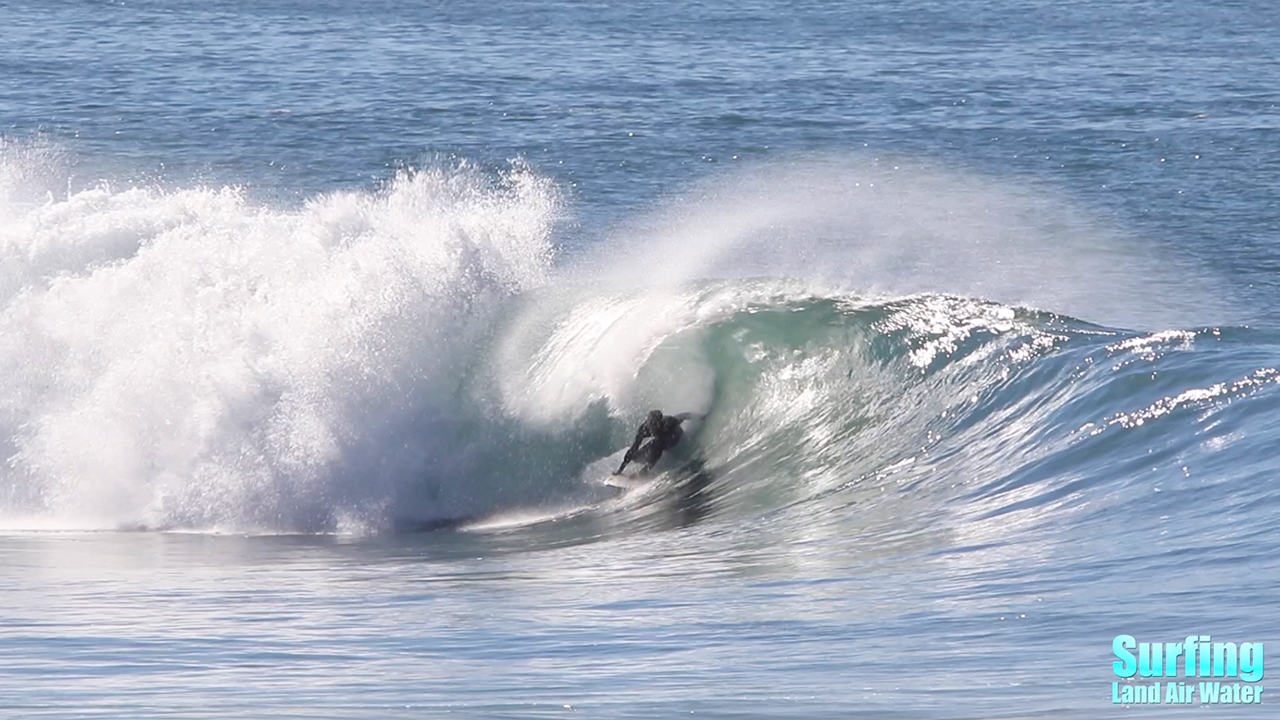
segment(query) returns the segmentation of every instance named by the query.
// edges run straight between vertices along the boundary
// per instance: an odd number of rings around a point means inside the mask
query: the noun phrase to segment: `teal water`
[[[484,5],[262,2],[0,2],[0,669],[0,715],[19,717],[522,717],[925,718],[1267,717],[1267,705],[1120,708],[1111,698],[1115,677],[1111,640],[1277,642],[1274,478],[1280,372],[1275,238],[1280,224],[1280,67],[1276,13],[1266,4],[960,2],[594,5],[512,2]],[[649,407],[705,415],[653,484],[620,495],[599,480]]]

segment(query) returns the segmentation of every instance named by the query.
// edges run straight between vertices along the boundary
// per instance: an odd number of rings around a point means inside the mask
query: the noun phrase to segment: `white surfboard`
[[[625,490],[634,489],[648,484],[653,481],[654,477],[644,475],[638,472],[631,472],[622,474],[612,474],[608,476],[603,480],[603,484],[612,487]]]

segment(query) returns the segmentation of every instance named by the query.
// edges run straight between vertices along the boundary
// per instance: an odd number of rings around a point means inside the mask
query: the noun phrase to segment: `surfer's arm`
[[[647,426],[642,426],[638,431],[632,446],[627,451],[619,468],[615,474],[621,474],[623,470],[632,459],[644,439],[649,436],[649,432]]]
[[[688,412],[686,413],[681,413],[673,417],[675,417],[682,422],[686,420],[695,419],[700,419],[705,416],[695,413]]]

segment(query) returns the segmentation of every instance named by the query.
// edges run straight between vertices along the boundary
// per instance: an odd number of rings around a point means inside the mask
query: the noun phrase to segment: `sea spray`
[[[1047,186],[942,167],[918,159],[835,153],[744,165],[714,176],[669,197],[617,227],[611,239],[579,257],[573,269],[577,277],[598,281],[612,287],[678,285],[692,279],[768,277],[802,279],[811,284],[888,297],[932,293],[954,294],[1053,311],[1117,326],[1167,328],[1227,322],[1233,317],[1223,299],[1231,289],[1202,276],[1184,273],[1151,240],[1101,221]]]

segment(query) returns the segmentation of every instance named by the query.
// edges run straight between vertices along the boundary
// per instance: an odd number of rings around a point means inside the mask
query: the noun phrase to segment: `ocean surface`
[[[1270,718],[1280,695],[1242,706],[1117,704],[1119,688],[1202,677],[1117,677],[1114,638],[1176,644],[1191,636],[1280,650],[1280,13],[1272,2],[954,0],[658,3],[134,0],[0,0],[0,718],[923,718]],[[622,492],[602,483],[648,409],[698,414],[652,481]]]

